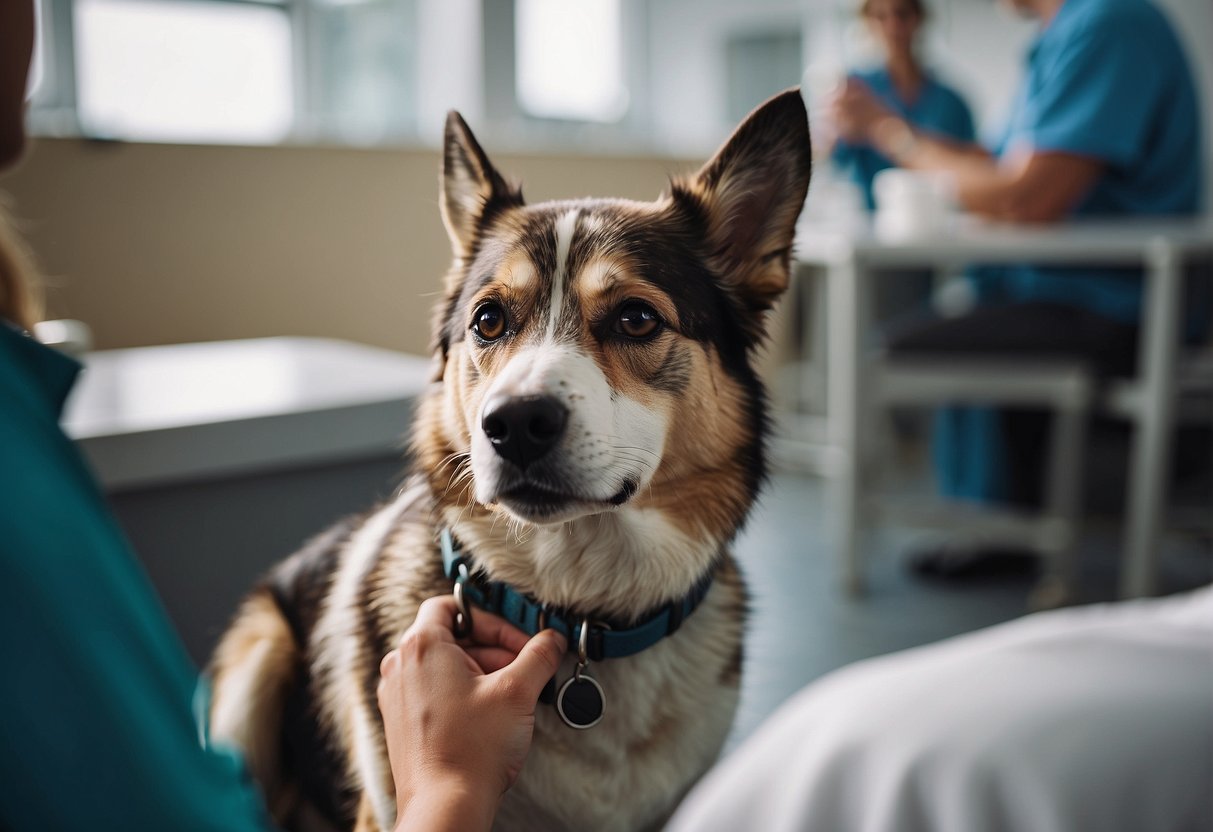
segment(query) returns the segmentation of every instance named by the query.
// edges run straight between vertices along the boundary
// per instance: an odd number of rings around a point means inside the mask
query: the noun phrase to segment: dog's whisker
[[[453,470],[443,493],[444,498],[454,486],[463,484],[471,478],[473,472],[469,466],[462,464]]]
[[[612,450],[619,452],[628,451],[632,451],[644,454],[655,461],[660,460],[660,454],[650,449],[635,446],[611,444]]]

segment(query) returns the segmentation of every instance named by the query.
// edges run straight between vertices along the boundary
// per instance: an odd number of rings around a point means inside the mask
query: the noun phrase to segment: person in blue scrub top
[[[262,830],[272,826],[261,797],[238,756],[204,746],[191,711],[199,676],[76,447],[58,426],[60,412],[81,365],[41,344],[29,334],[40,314],[26,251],[0,219],[0,794],[0,828],[6,832],[57,830]],[[565,652],[564,638],[550,630],[531,639],[496,617],[477,614],[472,642],[498,648],[493,666],[479,666],[454,638],[452,598],[428,600],[406,637],[416,649],[392,651],[383,662],[379,696],[399,803],[397,824],[400,829],[489,829],[498,801],[517,773],[530,745],[535,701]],[[24,146],[23,109],[35,27],[32,0],[0,0],[0,171],[15,163]]]
[[[1039,32],[1027,53],[1022,80],[1002,139],[994,149],[942,141],[863,88],[849,88],[833,102],[833,119],[901,167],[952,173],[961,205],[971,212],[1009,222],[1050,223],[1085,217],[1171,217],[1196,214],[1203,208],[1204,142],[1195,83],[1180,41],[1164,14],[1148,0],[1006,0],[1020,13],[1040,21]],[[976,270],[971,276],[980,303],[969,313],[956,318],[919,320],[888,335],[890,350],[919,353],[1005,353],[1085,359],[1097,374],[1133,374],[1143,287],[1139,269],[1057,268],[1024,264],[1013,268]],[[955,407],[944,412],[938,422],[933,453],[942,490],[953,497],[1027,505],[1039,503],[1043,477],[1040,449],[1047,424],[1042,413]],[[1188,332],[1202,328],[1201,309],[1191,308]]]
[[[967,143],[975,140],[973,120],[969,107],[958,93],[940,81],[920,63],[916,51],[918,36],[926,19],[926,10],[921,0],[865,0],[859,12],[873,38],[880,46],[885,56],[884,65],[849,74],[842,90],[858,87],[873,96],[889,110],[917,128],[938,137]],[[831,149],[830,158],[862,191],[869,210],[875,208],[871,183],[877,172],[896,165],[860,133],[841,129]]]

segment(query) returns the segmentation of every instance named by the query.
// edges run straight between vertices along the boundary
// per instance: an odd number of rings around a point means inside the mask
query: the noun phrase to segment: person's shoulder
[[[1059,25],[1054,42],[1053,56],[1063,63],[1070,56],[1085,56],[1086,62],[1095,61],[1110,71],[1139,73],[1146,66],[1151,70],[1140,75],[1143,80],[1152,79],[1154,84],[1175,82],[1177,75],[1190,75],[1181,41],[1165,12],[1150,0],[1066,0],[1063,11],[1070,7],[1068,17],[1056,21]]]
[[[1058,35],[1073,38],[1112,39],[1124,45],[1136,44],[1149,45],[1151,37],[1172,37],[1174,31],[1164,13],[1150,0],[1067,0],[1057,21]]]

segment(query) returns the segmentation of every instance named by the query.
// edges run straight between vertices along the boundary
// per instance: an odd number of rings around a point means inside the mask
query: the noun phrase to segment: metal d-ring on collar
[[[467,602],[464,591],[464,587],[470,576],[465,564],[461,563],[458,566],[458,576],[454,583],[453,593],[457,609],[453,631],[456,638],[461,639],[470,636],[473,628],[471,607]]]
[[[583,671],[588,667],[589,660],[588,655],[588,635],[590,627],[590,622],[588,618],[583,618],[580,627],[580,632],[578,638],[578,659],[574,673],[574,681],[579,682],[581,679]]]
[[[590,729],[601,722],[606,710],[606,697],[602,685],[585,671],[590,658],[588,654],[588,635],[591,625],[588,618],[582,618],[580,625],[577,653],[578,659],[573,676],[562,684],[556,694],[554,704],[559,717],[568,727],[579,730]]]

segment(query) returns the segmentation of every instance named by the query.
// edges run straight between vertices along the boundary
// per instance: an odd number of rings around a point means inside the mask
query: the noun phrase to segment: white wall
[[[651,0],[648,5],[648,22],[651,124],[656,147],[688,155],[705,155],[711,152],[732,128],[726,116],[725,43],[730,34],[765,30],[781,26],[801,27],[808,4],[800,0],[752,0],[742,3],[695,0]]]
[[[964,94],[974,114],[981,139],[988,141],[1001,130],[1021,77],[1024,55],[1037,29],[1036,24],[1016,17],[999,3],[988,0],[952,0],[946,3],[937,3],[931,52],[941,75]]]
[[[440,146],[447,110],[456,109],[472,124],[479,123],[483,115],[482,17],[480,4],[471,0],[419,0],[417,7],[418,45],[418,107],[417,120],[419,137],[425,144]]]

